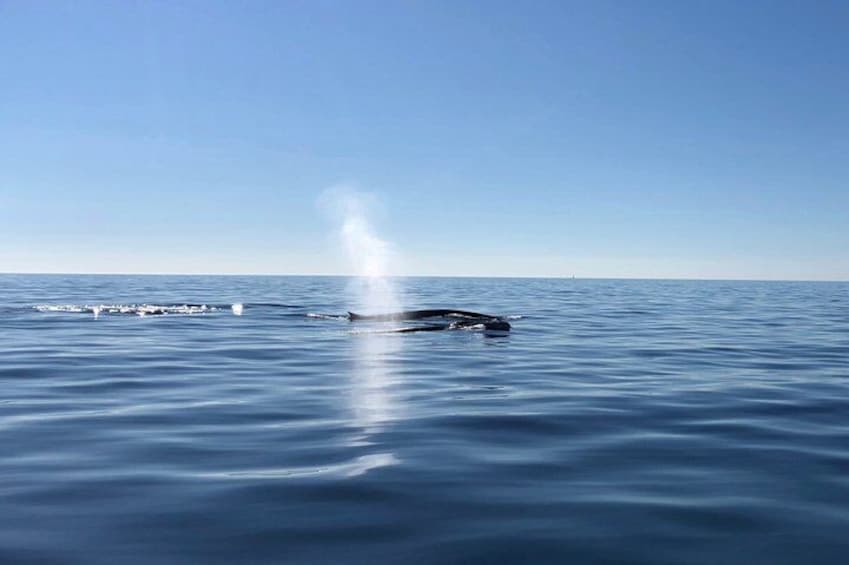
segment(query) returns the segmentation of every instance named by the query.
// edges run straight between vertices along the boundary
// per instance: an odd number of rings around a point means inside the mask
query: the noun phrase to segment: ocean
[[[360,323],[309,314],[345,314],[354,301],[349,279],[335,277],[1,275],[0,297],[0,564],[339,563],[845,563],[849,557],[849,283],[467,278],[402,278],[395,280],[404,308],[460,308],[511,317],[512,331],[500,337],[467,330],[385,334],[386,323]],[[208,305],[141,317],[129,305]]]

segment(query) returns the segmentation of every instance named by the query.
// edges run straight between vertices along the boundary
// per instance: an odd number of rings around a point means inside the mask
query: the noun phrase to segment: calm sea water
[[[0,563],[578,563],[845,563],[849,558],[849,283],[817,283],[487,279],[399,279],[406,307],[455,307],[520,317],[507,338],[464,331],[384,335],[353,333],[348,321],[308,318],[310,312],[344,313],[352,304],[347,280],[327,277],[5,276],[0,284]],[[243,316],[225,309],[201,315],[133,316],[40,312],[33,305],[137,303],[245,303]]]

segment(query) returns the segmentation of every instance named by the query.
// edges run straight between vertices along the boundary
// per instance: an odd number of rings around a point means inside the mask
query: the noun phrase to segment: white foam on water
[[[162,305],[146,304],[117,304],[55,305],[43,304],[32,306],[36,310],[43,312],[93,314],[95,318],[104,315],[136,315],[140,316],[153,315],[194,315],[210,313],[218,310],[216,306],[200,305]]]

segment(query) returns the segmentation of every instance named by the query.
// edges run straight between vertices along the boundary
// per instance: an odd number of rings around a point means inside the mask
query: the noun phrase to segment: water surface
[[[458,563],[565,562],[626,563],[844,563],[849,549],[849,283],[821,283],[412,278],[398,280],[405,307],[452,307],[516,316],[510,336],[493,338],[466,331],[387,335],[355,333],[350,322],[306,317],[309,312],[343,313],[352,307],[347,280],[329,277],[188,277],[4,275],[0,285],[0,563]],[[37,311],[35,305],[216,303],[223,309],[194,315],[132,316]],[[234,302],[246,305],[240,317],[225,307]]]

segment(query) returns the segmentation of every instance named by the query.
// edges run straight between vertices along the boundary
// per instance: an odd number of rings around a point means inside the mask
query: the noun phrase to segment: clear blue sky
[[[0,272],[345,273],[329,234],[335,229],[316,204],[326,187],[345,183],[375,194],[383,210],[373,218],[378,232],[399,249],[406,274],[849,279],[849,2],[510,1],[37,2],[0,0]]]

